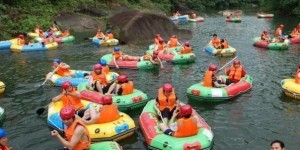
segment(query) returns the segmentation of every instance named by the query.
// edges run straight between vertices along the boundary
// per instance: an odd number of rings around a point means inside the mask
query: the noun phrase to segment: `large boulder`
[[[176,35],[181,40],[187,40],[192,38],[192,31],[183,29],[178,29],[176,25],[171,22],[169,18],[163,15],[159,14],[155,14],[149,13],[133,10],[130,11],[121,12],[111,17],[108,21],[111,26],[110,26],[113,30],[113,32],[117,32],[118,38],[122,43],[133,44],[143,44],[152,42],[155,34],[159,33],[164,39],[168,39],[172,35]]]

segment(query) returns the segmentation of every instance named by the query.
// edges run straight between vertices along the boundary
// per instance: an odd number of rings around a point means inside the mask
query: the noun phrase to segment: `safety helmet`
[[[114,47],[114,51],[120,51],[120,47],[119,46],[115,46],[117,47]]]
[[[189,47],[190,45],[189,41],[186,41],[184,44],[184,45]]]
[[[59,64],[60,62],[61,64],[61,59],[57,58],[56,58],[52,60],[54,61],[52,62],[55,62]]]
[[[21,34],[17,37],[22,38],[24,38],[24,36],[25,35]]]
[[[0,128],[0,138],[6,137],[6,131],[4,129]]]
[[[176,35],[172,35],[171,38],[176,38]]]
[[[111,30],[109,29],[105,32],[107,33],[111,33]]]
[[[121,75],[119,76],[118,76],[117,80],[119,81],[117,82],[123,83],[127,81],[128,81],[128,79],[126,75]]]
[[[173,86],[171,84],[167,83],[163,85],[163,91],[166,92],[172,92],[173,88]]]
[[[62,108],[60,112],[60,115],[61,119],[66,120],[64,119],[69,119],[75,116],[75,110],[73,106],[66,106]]]
[[[103,105],[108,105],[112,104],[113,100],[112,101],[112,96],[107,95],[107,97],[106,95],[103,99]]]
[[[179,111],[179,115],[180,117],[184,117],[188,116],[192,114],[192,107],[191,106],[187,104],[187,105],[180,106]]]
[[[262,32],[267,33],[268,33],[268,30],[265,30]]]
[[[208,68],[210,72],[211,71],[216,71],[218,69],[217,65],[212,64],[208,66],[210,67]]]
[[[67,89],[72,86],[72,83],[70,81],[67,81],[63,82],[61,86],[62,86],[62,88],[66,90]]]
[[[93,70],[102,69],[102,66],[99,64],[95,64],[93,68],[95,69]]]
[[[235,66],[236,64],[240,65],[240,60],[234,60],[233,63]]]
[[[100,59],[99,62],[100,65],[102,66],[106,66],[107,64],[105,60],[104,59]]]

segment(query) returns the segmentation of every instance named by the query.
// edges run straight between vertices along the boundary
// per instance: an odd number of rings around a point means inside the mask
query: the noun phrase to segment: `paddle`
[[[40,87],[42,87],[54,74],[57,70],[58,70],[59,66],[57,68],[52,71],[50,76],[48,77],[46,77],[45,81],[42,83]]]
[[[43,114],[43,113],[45,110],[50,104],[51,103],[48,104],[45,106],[41,108],[40,108],[36,111],[37,115],[39,115]]]
[[[217,73],[220,71],[229,64],[235,59],[239,56],[237,56],[235,57],[228,62],[219,69],[218,69]]]
[[[56,21],[53,21],[56,26],[59,32],[60,31],[61,31]]]
[[[94,38],[90,37],[85,37],[84,40],[92,40]]]

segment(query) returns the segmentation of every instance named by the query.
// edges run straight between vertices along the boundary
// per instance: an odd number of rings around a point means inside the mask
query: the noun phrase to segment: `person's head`
[[[160,44],[163,44],[165,42],[163,38],[159,37],[159,39],[158,39]]]
[[[123,83],[128,82],[128,79],[126,75],[120,75],[120,77],[119,75],[117,79],[118,83],[122,84]]]
[[[152,55],[155,59],[158,55],[159,53],[159,51],[155,50],[156,51],[153,51]]]
[[[176,38],[176,35],[172,35],[171,38]]]
[[[0,128],[0,145],[5,146],[7,146],[8,142],[6,131],[4,129]]]
[[[100,65],[102,66],[106,66],[107,64],[105,60],[104,59],[100,59],[99,62]]]
[[[217,34],[213,34],[213,38],[216,39],[217,38]]]
[[[71,106],[66,106],[62,108],[60,112],[60,116],[62,120],[62,122],[68,126],[69,126],[74,122],[75,118],[75,111],[74,107],[70,105]]]
[[[285,146],[283,142],[279,140],[275,140],[271,142],[270,147],[271,145],[271,150],[285,150]]]
[[[211,64],[210,66],[209,64],[208,70],[214,72],[212,73],[216,73],[218,68],[218,66],[213,64]]]
[[[121,48],[119,46],[115,46],[114,48],[114,52],[119,52]]]
[[[187,40],[184,44],[184,46],[190,47],[190,42],[188,41]]]
[[[267,34],[268,32],[268,30],[264,30],[263,33]]]
[[[94,72],[99,75],[100,74],[102,73],[102,66],[99,64],[95,64],[93,67]]]
[[[103,105],[111,105],[113,101],[112,98],[112,96],[108,95],[106,96],[104,96],[103,101]]]
[[[173,90],[173,86],[171,84],[167,83],[165,83],[162,88],[163,88],[163,92],[165,96],[169,96]]]
[[[109,29],[105,32],[108,34],[112,33],[111,32],[111,30]]]
[[[241,63],[240,64],[240,60],[237,60],[237,59],[233,61],[233,65],[236,69],[237,68],[239,67]]]
[[[22,39],[24,39],[24,35],[22,34],[21,33],[18,37]]]
[[[38,25],[36,25],[36,28],[40,28],[40,26]]]
[[[61,88],[67,92],[71,92],[73,88],[72,83],[69,81],[64,81],[61,86],[63,87]]]
[[[95,31],[100,32],[101,32],[101,29],[98,29]]]
[[[220,39],[220,42],[223,43],[224,43],[225,40],[224,39]]]
[[[61,63],[61,59],[57,58],[55,58],[54,60],[53,58],[53,63],[54,67],[56,67]]]
[[[162,36],[160,34],[156,34],[155,37],[157,38]]]
[[[278,27],[283,28],[284,28],[284,25],[282,24]]]
[[[186,104],[187,105],[180,106],[179,109],[179,115],[178,113],[179,118],[184,117],[185,118],[189,118],[191,116],[192,112],[192,107],[190,105]]]
[[[43,30],[39,30],[39,33],[43,33]]]

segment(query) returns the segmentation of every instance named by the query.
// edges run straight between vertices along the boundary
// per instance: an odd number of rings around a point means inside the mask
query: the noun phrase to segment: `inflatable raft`
[[[293,37],[295,38],[290,38],[290,43],[294,44],[295,43],[300,43],[300,37]]]
[[[58,45],[57,41],[52,43],[48,43],[50,44],[43,45],[39,43],[29,44],[31,45],[26,45],[20,46],[22,45],[13,44],[10,48],[12,52],[21,52],[36,51],[41,51],[50,50],[57,49]]]
[[[112,140],[117,141],[125,138],[133,134],[135,130],[135,124],[133,120],[127,114],[120,112],[120,118],[114,121],[106,123],[100,124],[87,125],[88,130],[90,134],[90,136],[93,142],[100,141],[110,141]],[[56,101],[58,102],[51,102],[48,108],[48,115],[47,122],[49,127],[61,131],[64,129],[62,121],[59,115],[60,110],[63,106],[61,101]],[[89,102],[84,100],[81,100],[81,101],[86,109],[90,107],[99,107],[99,105],[94,103]]]
[[[292,78],[290,79],[285,79],[281,81],[281,84],[283,91],[287,96],[300,100],[300,84],[298,84],[296,83],[294,77],[292,80]]]
[[[171,54],[165,54],[164,51],[160,51],[158,55],[158,57],[162,60],[168,61],[173,63],[176,64],[183,64],[190,63],[195,61],[196,57],[194,53],[180,54],[174,55],[173,53]],[[152,54],[153,52],[153,50],[149,50],[145,52],[148,54]],[[176,50],[174,49],[170,49],[170,51],[176,52]]]
[[[226,19],[226,23],[227,22],[240,23],[241,22],[241,18],[233,18],[229,19]]]
[[[5,85],[1,80],[0,83],[0,94],[2,94],[5,90],[6,86]]]
[[[230,46],[228,47],[230,48],[221,49],[221,50],[219,53],[218,50],[220,50],[220,49],[216,49],[213,45],[209,44],[204,48],[204,51],[208,52],[209,54],[217,56],[222,56],[220,57],[225,56],[231,56],[235,55],[236,51],[236,49]]]
[[[260,18],[273,18],[274,16],[274,14],[257,14],[257,17]]]
[[[1,125],[4,120],[5,118],[5,111],[1,106],[0,108],[0,123]]]
[[[273,42],[269,43],[265,41],[261,40],[261,38],[260,37],[256,37],[252,40],[254,41],[254,45],[258,47],[265,48],[272,50],[286,50],[288,49],[290,44],[289,41],[290,40],[285,40],[285,42],[281,43],[277,43]]]
[[[39,34],[33,32],[29,32],[27,35],[31,38],[39,37]],[[56,33],[55,31],[53,35],[56,37],[60,36],[62,34],[61,31],[56,31]],[[49,32],[44,32],[44,36],[48,36],[49,34]]]
[[[168,48],[172,51],[176,50],[174,51],[179,52],[180,52],[182,48],[182,46],[176,46],[178,47]],[[149,50],[153,50],[155,49],[156,45],[155,44],[151,44],[150,46],[149,44]],[[146,53],[148,51],[148,50],[147,49]],[[150,52],[148,52],[148,53],[149,53]]]
[[[231,84],[228,86],[223,88],[205,87],[204,87],[202,83],[197,83],[191,86],[187,89],[187,96],[191,99],[195,99],[195,100],[212,102],[217,101],[222,101],[227,100],[246,92],[252,88],[252,77],[248,75],[246,75],[246,76],[242,78],[240,82],[235,83]]]
[[[90,150],[122,150],[122,148],[117,142],[111,141],[107,141],[98,143],[91,144],[91,145],[89,149]]]
[[[81,83],[86,82],[88,82],[88,78],[84,78],[85,76],[90,74],[90,71],[74,70],[70,70],[71,72],[71,74],[75,74],[76,78],[62,77],[61,76],[57,74],[53,74],[49,79],[50,82],[51,80],[51,84],[55,86],[61,86],[62,83],[66,81],[70,81],[71,82],[73,86],[77,86]],[[119,76],[117,73],[113,72],[109,72],[106,76],[107,81],[110,82],[115,79]],[[52,74],[52,72],[49,72],[46,76],[46,77]]]
[[[147,94],[146,94],[139,90],[135,89],[134,90],[132,94],[124,95],[116,95],[112,96],[114,105],[115,104],[118,105],[119,110],[122,111],[126,111],[141,107],[145,105],[148,101],[149,100]],[[103,99],[101,98],[104,96],[97,92],[87,90],[86,88],[86,84],[88,83],[80,83],[78,87],[78,92],[79,90],[82,97],[82,99],[93,102],[101,104],[103,103]]]
[[[12,44],[16,44],[17,42],[17,38],[13,39],[4,41],[0,41],[0,50],[3,49],[10,49],[10,48]]]
[[[204,18],[202,17],[198,17],[194,19],[191,19],[191,18],[187,21],[192,22],[203,22],[204,20]]]
[[[140,127],[142,131],[147,144],[150,149],[176,150],[207,150],[211,148],[213,141],[213,133],[210,126],[206,123],[204,119],[194,110],[193,109],[193,114],[194,114],[199,118],[198,120],[201,125],[201,126],[198,131],[198,134],[193,136],[180,138],[169,136],[163,133],[158,125],[160,122],[158,118],[159,118],[156,111],[154,107],[155,101],[156,100],[152,100],[147,103],[142,112],[142,113],[139,118]]]
[[[119,40],[117,39],[111,39],[105,40],[101,40],[97,38],[92,38],[92,43],[96,45],[107,46],[114,46],[119,44]]]
[[[54,38],[54,41],[58,43],[67,43],[72,42],[76,39],[75,38],[74,36],[69,36],[65,37],[62,37]],[[43,41],[48,42],[48,39],[44,39],[39,37],[35,37],[34,40],[36,42],[42,42]]]
[[[117,63],[120,69],[121,68],[136,69],[147,70],[156,68],[157,66],[156,64],[152,64],[151,62],[146,60],[140,61],[130,61],[116,60]],[[116,68],[116,67],[113,61],[113,57],[112,54],[107,54],[101,57],[101,59],[105,60],[107,62],[108,62],[109,67],[111,67]]]

